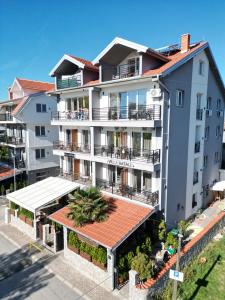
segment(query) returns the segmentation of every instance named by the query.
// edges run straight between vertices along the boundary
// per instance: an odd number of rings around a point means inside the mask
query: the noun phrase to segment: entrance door
[[[74,169],[73,171],[74,179],[78,179],[80,175],[80,160],[78,159],[74,159],[74,167],[73,165]]]
[[[78,130],[77,129],[73,129],[72,132],[72,144],[76,144],[77,146],[78,138]]]
[[[122,169],[120,173],[121,181],[122,186],[127,186],[128,184],[128,169]]]

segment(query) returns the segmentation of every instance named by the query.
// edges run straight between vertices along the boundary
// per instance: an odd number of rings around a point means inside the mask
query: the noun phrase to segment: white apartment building
[[[150,206],[163,212],[168,224],[174,224],[180,219],[186,219],[200,208],[208,204],[212,197],[210,189],[214,182],[218,180],[221,158],[224,100],[224,86],[207,42],[190,43],[190,34],[181,36],[181,43],[156,50],[119,38],[114,39],[92,62],[65,54],[51,72],[50,76],[55,77],[55,90],[52,94],[57,95],[57,110],[52,115],[52,125],[59,128],[59,139],[55,140],[53,153],[60,158],[61,175],[71,180],[99,187],[106,193],[141,205]],[[210,126],[210,137],[205,134]]]
[[[59,169],[59,161],[58,157],[53,155],[53,141],[58,138],[58,131],[56,127],[51,126],[51,112],[55,110],[57,105],[54,96],[49,96],[45,93],[53,89],[53,85],[48,83],[18,78],[16,78],[8,91],[8,100],[0,103],[0,125],[5,127],[5,135],[1,135],[1,140],[0,144],[8,147],[9,151],[9,159],[6,163],[13,166],[14,158],[17,173],[22,172],[26,173],[28,182],[31,183],[41,180],[49,176],[57,176]]]

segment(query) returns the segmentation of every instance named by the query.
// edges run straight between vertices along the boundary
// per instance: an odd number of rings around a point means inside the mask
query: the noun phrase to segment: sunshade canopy
[[[28,210],[34,213],[39,209],[44,206],[58,199],[71,192],[80,186],[80,184],[58,177],[48,177],[48,178],[33,184],[14,192],[8,194],[7,199]]]
[[[225,189],[225,181],[219,181],[221,182],[217,182],[213,185],[212,190],[215,191],[224,191]]]

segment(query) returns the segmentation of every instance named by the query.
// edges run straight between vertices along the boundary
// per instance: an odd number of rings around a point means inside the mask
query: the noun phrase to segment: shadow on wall
[[[55,275],[53,274],[46,273],[46,269],[43,268],[43,261],[45,265],[51,262],[55,258],[52,256],[45,256],[43,257],[33,264],[30,258],[30,255],[34,254],[37,250],[29,251],[28,245],[11,253],[6,253],[0,254],[0,299],[6,299],[17,300],[26,299],[32,294],[48,285],[48,281]]]

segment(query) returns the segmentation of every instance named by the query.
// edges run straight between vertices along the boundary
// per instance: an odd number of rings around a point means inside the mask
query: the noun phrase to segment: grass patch
[[[225,266],[225,236],[219,241],[214,241],[210,242],[208,246],[202,251],[200,255],[190,262],[188,266],[183,269],[184,275],[184,282],[178,284],[178,299],[183,300],[225,300],[225,286],[224,282]],[[172,300],[173,281],[171,280],[164,291],[161,294],[154,298],[156,300]]]

